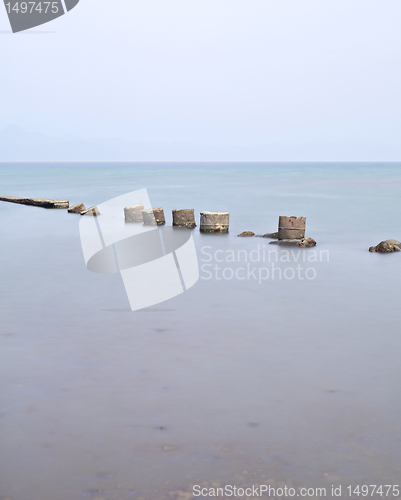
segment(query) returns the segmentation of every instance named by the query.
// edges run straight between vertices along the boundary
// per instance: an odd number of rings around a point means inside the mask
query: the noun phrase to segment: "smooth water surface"
[[[0,498],[8,496],[14,500],[143,499],[186,499],[194,484],[242,486],[260,484],[317,487],[400,483],[401,409],[400,318],[401,253],[382,255],[367,252],[369,247],[385,239],[401,239],[401,164],[160,164],[4,165],[0,166],[0,195],[66,199],[89,207],[134,190],[147,188],[153,207],[163,206],[169,225],[173,208],[195,208],[198,224],[200,210],[230,211],[229,235],[204,235],[193,229],[201,274],[196,286],[172,300],[132,313],[120,275],[93,274],[85,268],[79,237],[79,215],[0,202],[1,251],[0,322]],[[316,249],[290,251],[270,245],[266,238],[236,238],[245,229],[260,234],[277,230],[278,215],[306,215],[308,235],[318,241]],[[299,265],[309,270],[309,279],[282,273]],[[257,276],[238,273],[241,278],[224,279],[250,264]],[[259,283],[259,268],[271,269],[276,268],[275,274]],[[235,262],[224,262],[231,251],[245,250]],[[273,248],[270,261],[251,262],[259,259]]]

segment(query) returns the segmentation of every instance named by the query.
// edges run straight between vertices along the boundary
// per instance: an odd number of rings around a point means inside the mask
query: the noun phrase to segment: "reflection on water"
[[[4,194],[56,197],[96,204],[135,188],[147,187],[153,204],[164,207],[167,216],[174,207],[231,211],[231,233],[225,237],[193,233],[201,267],[205,245],[212,254],[217,250],[242,249],[248,252],[266,240],[235,237],[245,229],[260,233],[276,230],[278,214],[307,215],[307,234],[318,240],[318,249],[329,249],[330,261],[314,263],[315,280],[206,280],[204,272],[195,287],[166,303],[131,313],[120,275],[98,275],[85,270],[78,234],[78,215],[1,203],[0,216],[2,230],[0,326],[1,386],[0,409],[0,495],[15,500],[130,499],[187,499],[192,485],[259,485],[330,488],[334,484],[398,484],[401,440],[399,385],[400,378],[399,285],[401,276],[400,255],[370,255],[366,248],[386,238],[400,238],[398,201],[401,184],[400,166],[360,167],[238,167],[166,167],[155,165],[144,168],[116,167],[58,169],[0,168]],[[179,184],[195,187],[167,189]],[[278,266],[299,265],[292,260]],[[233,269],[243,263],[230,263]]]

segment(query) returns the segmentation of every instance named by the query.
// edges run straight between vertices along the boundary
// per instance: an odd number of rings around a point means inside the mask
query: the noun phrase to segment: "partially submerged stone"
[[[308,248],[316,246],[316,241],[313,239],[309,237],[306,237],[299,241],[298,246],[304,248]]]
[[[94,206],[92,207],[91,207],[82,212],[81,211],[81,215],[86,216],[97,216],[101,215],[99,209],[98,210],[97,206]]]
[[[239,237],[251,237],[255,236],[255,233],[254,233],[250,231],[246,231],[242,232],[242,233],[237,236]]]
[[[144,205],[142,204],[133,204],[135,205],[131,205],[124,208],[125,222],[129,223],[134,222],[142,222],[143,220],[143,215]]]
[[[272,241],[268,243],[271,245],[287,246],[294,247],[299,247],[299,243],[303,240],[301,239],[281,239],[283,240]]]
[[[192,229],[196,227],[195,219],[194,214],[194,209],[175,209],[172,211],[173,221],[173,226],[187,228]]]
[[[309,237],[305,237],[301,239],[286,239],[274,241],[270,242],[269,244],[284,246],[299,247],[304,248],[308,248],[316,246],[316,241],[313,239]]]
[[[373,246],[369,248],[370,253],[371,252],[384,253],[391,253],[401,251],[401,244],[399,241],[395,240],[387,240],[380,242],[377,246],[373,247]]]
[[[68,213],[73,213],[80,214],[86,210],[86,208],[84,204],[83,203],[79,203],[72,206],[68,209]]]
[[[23,198],[6,196],[4,197],[0,197],[0,201],[2,201],[20,204],[45,208],[52,209],[69,209],[69,200],[53,200],[42,198]]]
[[[142,211],[143,217],[143,223],[146,225],[164,225],[165,223],[165,218],[163,208],[159,207],[159,208],[148,209]]]
[[[208,233],[227,233],[229,229],[229,213],[227,212],[203,211],[205,212],[201,212],[200,231]]]
[[[390,240],[386,240],[386,242],[391,244],[399,248],[401,247],[401,242],[398,241],[393,239],[388,239]]]

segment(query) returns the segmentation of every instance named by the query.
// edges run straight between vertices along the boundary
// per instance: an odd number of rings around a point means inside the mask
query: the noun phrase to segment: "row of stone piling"
[[[302,241],[305,237],[306,217],[290,216],[279,216],[278,232],[263,236],[277,239],[282,242],[289,241]],[[144,225],[165,225],[166,222],[163,208],[145,209],[143,204],[137,204],[124,207],[125,223],[134,223],[143,222]],[[229,212],[204,211],[200,213],[200,231],[206,233],[228,233],[229,229]],[[174,209],[172,212],[173,226],[191,229],[196,228],[194,209]],[[245,232],[238,236],[254,236],[255,234],[251,232]]]
[[[317,245],[314,239],[305,236],[306,222],[306,217],[294,216],[279,216],[278,232],[258,235],[250,231],[245,231],[237,236],[243,237],[258,236],[277,240],[270,243],[296,245],[302,247],[309,247]],[[95,206],[88,208],[82,203],[78,203],[70,207],[68,200],[52,200],[44,198],[26,198],[6,196],[0,196],[0,201],[8,202],[45,208],[62,209],[67,209],[69,213],[74,213],[84,215],[97,216],[101,215],[99,209]],[[166,224],[163,208],[145,209],[143,203],[124,207],[125,223],[136,223],[141,222],[146,225],[162,225]],[[229,233],[229,212],[202,211],[200,215],[200,231],[206,233]],[[194,209],[176,209],[172,211],[173,217],[173,226],[183,228],[192,229],[196,227]],[[386,240],[373,247],[368,248],[370,252],[388,253],[395,252],[401,252],[401,242],[394,240]]]
[[[82,203],[78,203],[70,207],[68,200],[53,200],[41,198],[28,198],[10,197],[0,197],[0,201],[6,201],[10,202],[47,208],[63,208],[67,209],[69,213],[77,213],[82,215],[101,216],[99,209],[95,206],[88,208]],[[125,222],[130,223],[142,222],[146,225],[164,225],[166,222],[163,208],[145,209],[143,204],[137,204],[124,207]],[[207,211],[200,212],[200,231],[207,233],[227,233],[229,230],[229,212]],[[278,236],[278,240],[292,240],[305,238],[306,217],[296,217],[280,216],[279,221]],[[194,209],[175,209],[172,211],[173,221],[173,226],[191,229],[196,228]],[[255,233],[247,232],[246,236],[253,235]]]
[[[305,248],[317,246],[314,239],[305,236],[306,226],[306,217],[300,216],[279,216],[278,231],[275,233],[269,233],[262,235],[257,235],[250,231],[245,231],[237,236],[246,237],[258,236],[277,240],[272,242],[281,245],[297,246]],[[125,223],[137,223],[141,222],[145,225],[165,225],[166,221],[163,208],[145,209],[143,203],[124,207]],[[204,211],[200,213],[200,231],[206,233],[228,233],[229,229],[229,212]],[[173,226],[183,228],[192,229],[196,227],[194,209],[174,209],[172,212],[173,222]],[[387,240],[374,247],[370,247],[369,252],[387,253],[401,251],[401,243],[395,240]],[[79,204],[69,209],[70,212],[81,213],[81,215],[90,215],[97,216],[101,214],[96,206],[86,210],[83,204]]]
[[[305,238],[306,222],[306,217],[298,216],[279,216],[278,233],[265,234],[260,236],[272,238],[282,242],[302,240]],[[141,222],[145,225],[156,225],[161,226],[166,223],[163,207],[149,209],[145,209],[143,204],[134,204],[124,208],[125,223],[137,223]],[[229,212],[209,211],[204,211],[200,213],[200,231],[206,233],[228,233],[229,229]],[[191,229],[196,228],[194,209],[174,209],[172,212],[173,226]],[[71,212],[80,213],[83,215],[101,215],[96,206],[86,210],[83,204],[76,204],[68,210]],[[238,236],[255,236],[255,232],[245,231]]]
[[[163,208],[144,209],[143,203],[124,207],[125,223],[131,223],[142,222],[146,225],[164,225],[166,222]],[[205,211],[200,213],[200,231],[212,233],[227,233],[229,230],[229,212],[219,212]],[[174,209],[172,212],[173,222],[173,226],[191,229],[196,228],[194,209]]]
[[[316,242],[310,238],[305,238],[306,221],[306,217],[296,216],[279,216],[278,232],[258,236],[266,237],[278,240],[278,244],[293,243],[301,242],[300,245],[314,246]],[[166,224],[164,212],[162,207],[147,209],[140,202],[139,204],[129,205],[124,208],[124,217],[126,223],[142,223],[150,226],[154,225],[161,226]],[[229,212],[207,211],[200,212],[200,231],[206,233],[229,233]],[[190,229],[194,229],[197,225],[195,221],[194,209],[174,209],[172,212],[173,226]],[[68,210],[71,212],[80,213],[83,215],[91,215],[98,216],[100,213],[96,206],[86,210],[82,204],[76,204]],[[252,231],[246,231],[237,236],[257,236]]]

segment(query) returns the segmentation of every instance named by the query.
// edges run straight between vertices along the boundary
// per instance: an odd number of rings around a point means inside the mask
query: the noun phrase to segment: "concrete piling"
[[[196,227],[195,219],[194,214],[194,209],[175,209],[172,211],[173,221],[173,226],[187,228],[192,229]]]
[[[142,211],[143,219],[143,223],[146,225],[164,225],[165,223],[165,218],[163,208],[159,207],[159,208],[148,209]]]
[[[292,216],[279,216],[278,237],[279,240],[283,240],[304,239],[305,235],[306,217]]]
[[[205,211],[201,212],[200,229],[201,232],[212,233],[227,233],[229,230],[229,212],[223,212]]]
[[[134,204],[136,205],[131,205],[124,208],[125,222],[129,223],[134,222],[142,222],[143,220],[143,215],[144,205],[142,204]]]

